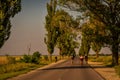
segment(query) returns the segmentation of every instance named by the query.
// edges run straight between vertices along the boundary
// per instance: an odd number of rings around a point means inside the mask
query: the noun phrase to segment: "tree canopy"
[[[4,45],[5,41],[9,39],[11,31],[10,30],[12,25],[11,24],[10,19],[15,16],[19,11],[20,13],[21,7],[21,0],[1,0],[0,3],[0,48]]]
[[[76,47],[77,43],[75,42],[73,37],[75,37],[75,34],[73,32],[73,28],[78,26],[80,24],[76,21],[78,20],[76,20],[66,12],[65,11],[61,9],[53,10],[53,11],[52,13],[52,9],[56,9],[52,7],[54,7],[53,5],[50,10],[50,4],[47,4],[48,15],[46,17],[46,29],[48,33],[47,34],[47,38],[45,38],[45,41],[48,47],[48,51],[51,55],[53,53],[54,49],[54,47],[58,47],[60,49],[60,53],[59,54],[63,56],[64,55],[68,55],[75,54],[75,52],[74,48]],[[53,2],[54,5],[57,2]]]
[[[90,19],[91,17],[95,19],[96,19],[101,22],[105,25],[107,30],[108,30],[108,33],[107,33],[109,37],[105,37],[108,38],[109,38],[109,40],[108,44],[111,45],[112,55],[112,64],[114,65],[118,65],[118,60],[119,56],[118,55],[119,43],[120,29],[119,24],[120,26],[120,1],[118,0],[66,0],[62,1],[64,0],[59,0],[59,1],[63,6],[76,11],[81,12],[83,18],[87,18]]]
[[[55,1],[57,0],[51,0],[49,4],[48,2],[46,8],[47,6],[47,13],[48,13],[45,18],[46,22],[45,27],[47,31],[46,38],[45,37],[45,42],[47,46],[47,47],[50,57],[49,56],[50,61],[52,61],[52,57],[51,56],[54,50],[55,45],[56,41],[56,33],[57,35],[56,28],[55,30],[52,24],[52,20],[54,15],[55,15],[57,2]]]

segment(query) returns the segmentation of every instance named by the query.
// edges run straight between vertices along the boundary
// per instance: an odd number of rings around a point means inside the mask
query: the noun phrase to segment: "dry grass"
[[[7,61],[6,56],[0,56],[0,65],[7,64]]]
[[[8,63],[7,57],[5,56],[0,56],[0,65],[3,65]],[[21,60],[19,59],[23,56],[12,56],[10,57],[14,57],[16,61]]]

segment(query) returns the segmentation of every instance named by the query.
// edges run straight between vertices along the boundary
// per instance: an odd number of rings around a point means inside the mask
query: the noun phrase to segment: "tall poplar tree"
[[[66,55],[70,55],[75,54],[75,50],[74,49],[76,48],[77,44],[74,40],[75,34],[73,32],[73,28],[78,26],[79,24],[76,19],[75,21],[72,16],[71,16],[66,12],[63,10],[57,10],[55,16],[54,15],[52,23],[54,26],[54,28],[58,27],[59,28],[57,32],[59,33],[57,37],[57,43],[56,41],[57,45],[58,49],[59,47],[60,53],[59,53],[61,56]]]
[[[54,16],[56,12],[56,8],[57,4],[56,0],[51,0],[49,4],[48,2],[46,8],[47,6],[47,13],[48,13],[45,18],[46,22],[45,27],[47,31],[46,38],[45,39],[45,43],[46,43],[49,55],[49,60],[52,61],[52,54],[54,51],[54,49],[56,41],[55,37],[57,36],[55,36],[57,32],[56,31],[56,30],[53,26],[52,22],[53,16]]]
[[[20,13],[21,7],[21,0],[0,0],[0,49],[4,44],[8,39],[9,39],[11,31],[10,30],[12,25],[11,24],[10,19],[14,17],[19,11]]]

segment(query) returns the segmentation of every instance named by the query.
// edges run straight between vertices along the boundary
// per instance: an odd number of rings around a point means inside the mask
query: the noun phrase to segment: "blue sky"
[[[42,53],[43,54],[47,54],[47,49],[45,44],[44,44],[45,28],[44,29],[45,20],[44,20],[46,13],[47,15],[46,10],[46,3],[50,1],[48,0],[22,0],[22,8],[21,12],[20,12],[13,18],[11,20],[12,25],[10,38],[6,41],[4,45],[0,51],[0,54],[18,55],[19,55],[23,54],[28,53],[28,46],[32,45],[31,46],[31,53],[36,52],[34,51],[38,51]]]

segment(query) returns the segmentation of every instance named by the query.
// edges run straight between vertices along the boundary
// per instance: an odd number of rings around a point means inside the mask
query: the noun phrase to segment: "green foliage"
[[[31,61],[31,56],[29,55],[24,54],[23,57],[22,59],[21,57],[21,61],[25,62],[26,63],[30,63]]]
[[[27,54],[23,55],[23,58],[21,58],[21,62],[22,61],[26,63],[32,63],[39,64],[40,62],[40,60],[41,54],[37,51],[38,52],[34,52],[32,56],[30,55],[25,55]]]
[[[38,51],[36,52],[34,52],[32,56],[31,62],[34,63],[39,64],[40,59],[41,55]]]
[[[19,13],[21,9],[21,0],[1,0],[0,5],[0,9],[1,7],[0,12],[0,49],[4,44],[6,40],[8,40],[9,37],[11,32],[10,29],[11,29],[11,25],[10,18],[14,17],[16,13],[17,15],[18,11]]]
[[[53,53],[56,42],[56,34],[57,36],[56,32],[57,33],[51,22],[52,22],[52,19],[55,14],[56,10],[57,2],[56,0],[51,0],[49,4],[48,2],[46,8],[47,6],[47,15],[45,16],[45,20],[46,22],[45,27],[47,31],[46,39],[45,37],[44,40],[45,44],[46,43],[49,54],[51,56],[52,54]],[[52,59],[50,56],[50,59],[48,60],[52,61]]]
[[[47,38],[45,38],[45,43],[47,44],[48,50],[49,53],[52,54],[54,50],[54,47],[57,46],[60,50],[60,55],[68,55],[75,54],[75,52],[74,47],[75,49],[78,44],[73,40],[74,38],[75,37],[70,37],[74,35],[72,32],[72,29],[78,26],[80,24],[76,21],[78,20],[74,20],[73,17],[68,14],[68,13],[61,9],[62,10],[56,10],[56,2],[53,2],[57,0],[51,0],[51,2],[47,4],[47,11],[48,13],[45,18],[46,18],[46,24],[45,26],[48,33],[47,36]]]
[[[66,12],[63,10],[57,10],[55,15],[54,16],[52,21],[53,25],[55,28],[58,27],[57,33],[58,31],[57,39],[55,40],[57,40],[56,44],[57,42],[57,46],[60,50],[60,53],[59,53],[61,56],[66,55],[70,55],[75,54],[75,50],[73,49],[77,48],[78,44],[78,43],[74,41],[75,36],[76,37],[75,33],[72,32],[72,29],[80,24],[75,20],[71,17],[73,16],[71,16]]]
[[[112,46],[112,53],[113,57],[112,62],[113,65],[118,65],[118,61],[119,57],[118,55],[119,43],[120,39],[119,41],[120,37],[119,39],[120,33],[120,26],[119,28],[120,22],[120,16],[119,18],[120,12],[119,14],[120,10],[120,3],[119,5],[120,1],[118,0],[73,0],[75,1],[71,0],[59,0],[60,3],[64,6],[73,10],[75,10],[79,12],[81,12],[82,16],[81,16],[82,18],[80,19],[86,19],[87,16],[87,19],[92,19],[90,18],[96,19],[104,24],[107,30],[108,30],[107,32],[107,36],[103,38],[106,38],[104,39],[109,40],[104,42],[106,43],[107,41],[107,44]],[[74,4],[75,6],[72,5]]]

